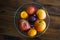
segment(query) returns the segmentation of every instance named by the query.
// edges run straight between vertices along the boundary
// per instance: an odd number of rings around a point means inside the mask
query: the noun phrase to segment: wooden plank
[[[26,2],[29,2],[26,0],[26,1],[18,0],[17,2],[16,0],[13,0],[14,1],[10,0],[9,2],[8,0],[5,1],[0,1],[0,4],[1,6],[0,6],[1,8],[0,8],[1,10],[0,10],[0,14],[2,14],[3,15],[3,13],[2,12],[6,12],[6,11],[9,12],[9,11],[14,11],[14,13],[19,6],[21,6],[21,4],[26,3]],[[48,10],[49,14],[52,14],[52,15],[58,15],[59,16],[60,15],[60,6],[57,6],[58,4],[57,5],[47,4],[52,2],[54,4],[55,4],[55,1],[56,1],[56,3],[60,3],[60,1],[58,0],[57,1],[56,0],[54,1],[54,0],[46,0],[44,1],[44,0],[37,0],[39,3],[42,3],[43,5],[46,8],[46,10]],[[31,2],[32,0],[29,0]],[[12,13],[10,12],[12,16]],[[47,2],[49,2],[47,3]],[[50,11],[52,11],[50,12]],[[46,3],[46,4],[45,3]],[[10,14],[9,15],[10,15]]]
[[[50,14],[48,15],[56,16],[60,16],[60,7],[59,6],[55,6],[51,5],[47,4],[49,5],[44,5],[44,6],[48,12]]]
[[[14,13],[19,6],[23,3],[28,2],[28,0],[9,0],[10,1],[6,0],[2,1],[4,0],[0,0],[0,34],[12,36],[19,37],[23,38],[23,37],[19,35],[19,34],[15,28],[13,22],[14,24],[13,20],[14,22]],[[48,29],[44,35],[39,38],[42,40],[60,40],[60,0],[38,0],[39,3],[42,3],[48,12],[48,13],[50,16],[50,25]],[[31,2],[33,0],[29,0]]]
[[[60,6],[60,0],[38,0],[38,2],[44,4],[48,4],[56,6]]]

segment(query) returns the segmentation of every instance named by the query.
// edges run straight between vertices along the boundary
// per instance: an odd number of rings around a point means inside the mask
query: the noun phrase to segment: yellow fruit
[[[28,35],[31,37],[34,37],[37,33],[37,31],[33,28],[28,31]]]
[[[38,32],[41,32],[45,30],[46,26],[46,25],[45,21],[41,20],[37,20],[34,24],[35,28]]]
[[[46,14],[45,10],[41,9],[37,10],[37,13],[36,13],[39,19],[45,19],[46,18]]]
[[[28,15],[26,11],[22,11],[20,15],[21,17],[21,18],[25,19],[28,18]]]

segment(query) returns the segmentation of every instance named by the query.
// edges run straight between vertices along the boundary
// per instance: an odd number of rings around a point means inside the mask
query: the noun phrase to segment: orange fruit
[[[37,33],[37,31],[33,28],[28,31],[28,35],[31,37],[34,37]]]
[[[28,18],[28,15],[26,11],[22,11],[20,15],[21,17],[21,18],[25,19]]]
[[[35,29],[39,32],[41,32],[45,30],[46,26],[46,22],[42,20],[38,20],[34,23]]]
[[[38,9],[36,15],[37,13],[37,17],[40,19],[45,19],[46,18],[46,14],[45,10],[41,9]]]

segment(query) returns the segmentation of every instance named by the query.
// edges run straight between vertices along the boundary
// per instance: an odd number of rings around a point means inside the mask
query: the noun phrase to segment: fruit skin
[[[37,18],[33,16],[30,16],[28,19],[28,21],[32,23],[33,22],[37,20]]]
[[[24,19],[28,18],[28,13],[26,11],[22,11],[20,15],[22,19],[23,18]]]
[[[39,19],[45,19],[46,18],[46,14],[45,10],[41,9],[38,9],[36,14]]]
[[[29,7],[28,5],[26,12],[27,10],[27,13],[31,15],[34,14],[34,13],[36,10],[35,6],[31,5]]]
[[[43,32],[45,30],[46,26],[46,25],[45,21],[41,20],[37,20],[34,24],[35,28],[38,32]]]
[[[26,31],[30,29],[31,28],[29,23],[25,20],[24,21],[23,19],[19,21],[19,27],[22,31]]]
[[[33,28],[32,28],[28,31],[28,35],[31,37],[34,37],[37,33],[37,31]]]

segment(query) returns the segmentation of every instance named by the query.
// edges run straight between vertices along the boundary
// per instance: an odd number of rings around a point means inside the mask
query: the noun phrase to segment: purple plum
[[[29,22],[34,22],[38,19],[36,17],[32,16],[31,16],[28,18]]]

